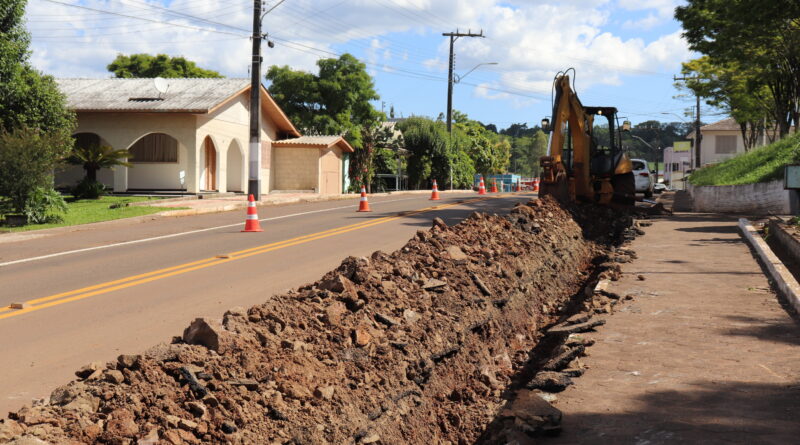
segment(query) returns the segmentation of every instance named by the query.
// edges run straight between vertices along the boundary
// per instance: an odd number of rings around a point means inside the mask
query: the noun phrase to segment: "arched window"
[[[78,133],[73,136],[75,139],[75,147],[85,148],[98,147],[101,145],[101,140],[100,136],[94,133]]]
[[[138,140],[129,150],[133,156],[131,162],[136,163],[178,163],[178,141],[174,138],[166,134],[160,133],[152,133]]]

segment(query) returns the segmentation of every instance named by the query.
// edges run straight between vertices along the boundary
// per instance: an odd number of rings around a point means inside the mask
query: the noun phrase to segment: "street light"
[[[675,113],[667,112],[660,112],[660,114],[665,115],[672,115],[676,117],[678,117],[678,119],[685,123],[689,123],[686,120],[679,115]]]
[[[454,73],[454,83],[460,83],[460,81],[468,75],[479,67],[485,65],[497,65],[500,63],[496,62],[487,62],[483,63],[478,64],[468,71],[463,75],[459,75]]]
[[[448,90],[448,118],[447,127],[450,139],[450,148],[452,151],[452,136],[450,119],[452,115],[452,84]],[[475,66],[464,74],[465,75],[459,76],[458,74],[452,73],[452,83],[457,84],[464,78],[479,67],[485,65],[498,65],[498,62],[486,62],[484,63],[480,63]],[[453,172],[452,159],[449,163],[450,185],[450,190],[453,190]],[[451,43],[451,51],[452,49],[452,41]],[[451,54],[451,62],[452,60],[452,52]],[[453,65],[451,65],[451,71],[452,69]]]

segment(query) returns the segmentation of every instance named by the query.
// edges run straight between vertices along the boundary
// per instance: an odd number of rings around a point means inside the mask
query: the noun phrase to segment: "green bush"
[[[45,188],[37,187],[28,196],[23,213],[27,217],[28,223],[35,224],[55,223],[63,221],[63,216],[68,210],[67,205],[60,193],[51,188]]]
[[[63,136],[59,133],[50,134],[31,129],[17,129],[10,132],[0,132],[0,196],[4,197],[8,206],[5,212],[20,214],[25,213],[32,195],[39,189],[45,190],[52,189],[53,183],[53,171],[58,161],[64,157],[69,151],[69,145],[64,143]]]
[[[86,177],[78,182],[76,186],[71,189],[71,192],[76,199],[99,199],[100,197],[105,195],[105,186],[101,183],[95,180]]]
[[[796,134],[766,146],[757,148],[715,165],[701,168],[690,175],[689,180],[694,186],[719,185],[739,185],[773,181],[782,179],[784,174],[784,166],[791,163],[796,162],[798,149],[800,149],[800,134]]]

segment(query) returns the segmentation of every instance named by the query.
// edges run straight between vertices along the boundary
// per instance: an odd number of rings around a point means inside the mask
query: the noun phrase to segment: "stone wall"
[[[693,210],[697,212],[732,213],[755,215],[781,215],[797,213],[799,207],[796,191],[783,189],[783,180],[764,183],[728,186],[695,186],[689,185],[688,189],[694,201]]]

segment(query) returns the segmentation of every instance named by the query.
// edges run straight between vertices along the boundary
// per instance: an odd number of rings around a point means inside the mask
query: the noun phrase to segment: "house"
[[[119,167],[98,171],[98,179],[116,192],[143,191],[174,191],[192,193],[211,192],[242,192],[247,189],[249,153],[249,113],[250,79],[168,79],[168,88],[162,93],[156,87],[153,79],[112,79],[58,79],[57,83],[67,100],[67,106],[76,112],[78,125],[74,135],[78,144],[101,144],[117,149],[128,149],[133,155],[131,168]],[[284,190],[300,190],[328,194],[342,194],[344,154],[354,150],[341,136],[303,137],[262,85],[261,90],[261,193]],[[56,186],[71,186],[83,177],[83,169],[74,166],[56,173]]]
[[[732,118],[728,118],[700,127],[702,139],[701,144],[701,166],[718,163],[745,152],[745,147],[740,125]],[[757,139],[757,146],[769,144],[777,139],[777,126],[772,125],[766,132],[761,132]],[[691,140],[694,148],[695,133],[693,130],[686,138]],[[692,159],[695,159],[694,151],[692,147]]]

